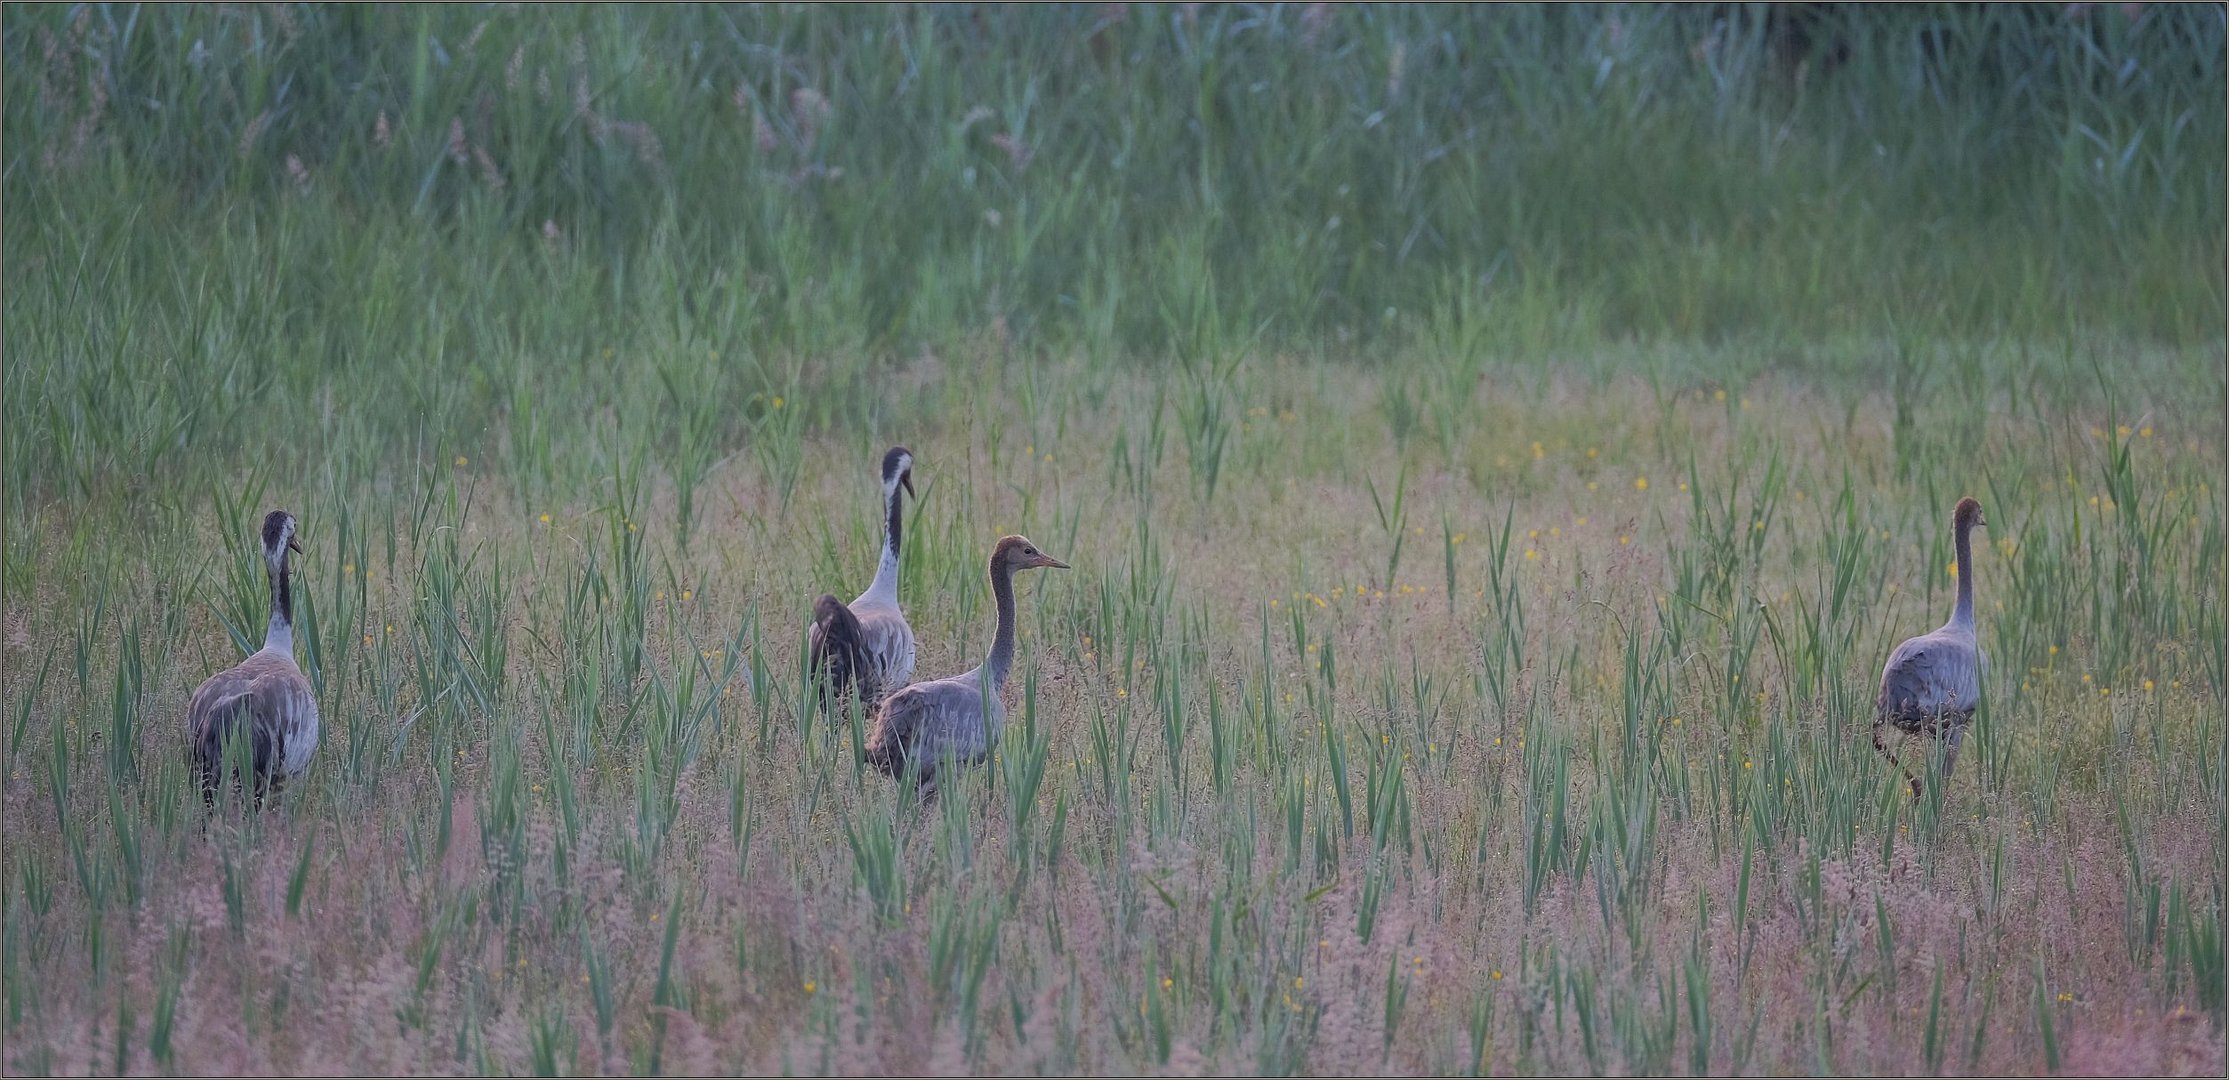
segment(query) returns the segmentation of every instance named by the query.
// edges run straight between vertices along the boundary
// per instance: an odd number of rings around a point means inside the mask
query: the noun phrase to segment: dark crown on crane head
[[[293,546],[292,539],[288,534],[288,528],[293,519],[286,510],[272,510],[265,518],[262,528],[262,541],[265,552],[276,550],[282,546]]]
[[[885,484],[898,479],[900,473],[907,465],[911,457],[910,451],[901,446],[893,446],[886,454],[882,464],[881,475]]]

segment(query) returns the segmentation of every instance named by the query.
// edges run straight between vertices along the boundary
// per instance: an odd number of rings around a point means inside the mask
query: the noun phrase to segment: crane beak
[[[910,468],[909,470],[901,474],[900,482],[909,497],[918,498],[911,480]]]
[[[1029,568],[1044,568],[1071,569],[1069,565],[1047,555],[1040,554],[1029,564]]]
[[[294,536],[289,536],[287,544],[287,548],[291,551],[297,553],[302,553],[303,550]]]

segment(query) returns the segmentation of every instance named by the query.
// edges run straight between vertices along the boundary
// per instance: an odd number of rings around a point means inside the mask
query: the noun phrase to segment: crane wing
[[[1910,723],[1946,713],[1970,713],[1978,700],[1978,654],[1970,644],[1926,636],[1909,640],[1900,645],[1884,668],[1877,708],[1883,719]]]

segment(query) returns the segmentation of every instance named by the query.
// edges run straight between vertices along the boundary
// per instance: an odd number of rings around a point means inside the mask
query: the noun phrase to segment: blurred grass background
[[[1467,340],[1502,365],[1566,362],[1624,345],[1623,370],[1708,366],[1720,378],[1780,369],[1869,386],[1897,362],[2026,368],[2018,391],[2095,392],[2100,374],[2163,399],[2220,386],[2220,371],[2180,357],[2219,346],[2224,319],[2224,30],[2220,9],[1918,6],[1866,13],[1833,5],[1456,9],[1114,4],[997,11],[967,6],[615,8],[22,5],[6,16],[7,477],[11,490],[78,491],[271,450],[279,414],[348,466],[375,467],[402,446],[516,455],[525,420],[572,432],[649,423],[680,398],[720,402],[706,436],[730,444],[747,432],[751,398],[797,380],[817,386],[815,428],[898,407],[866,385],[897,360],[968,352],[1157,365],[1258,349],[1384,364]],[[612,384],[605,350],[662,375]]]

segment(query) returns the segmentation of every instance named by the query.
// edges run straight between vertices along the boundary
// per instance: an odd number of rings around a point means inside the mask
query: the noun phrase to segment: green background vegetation
[[[1345,9],[1310,30],[1300,8],[1102,9],[687,8],[648,15],[611,8],[28,8],[9,17],[5,244],[12,340],[7,479],[48,490],[267,449],[275,413],[352,465],[383,464],[400,442],[498,450],[492,430],[528,408],[558,426],[654,423],[672,397],[615,388],[597,362],[605,348],[664,362],[681,394],[722,405],[712,437],[740,442],[750,399],[812,363],[822,425],[872,416],[871,374],[925,350],[974,354],[987,335],[1026,354],[1163,363],[1270,348],[1377,364],[1475,333],[1498,364],[1577,362],[1621,343],[1708,347],[1710,375],[1794,368],[1873,384],[1897,348],[2007,368],[2134,377],[2163,399],[2219,385],[2219,373],[2174,355],[2219,343],[2224,319],[2223,24],[2216,10],[2160,7],[2136,22],[2008,7],[1840,15],[1812,28],[1842,51],[1796,56],[1758,11],[1710,9]]]

